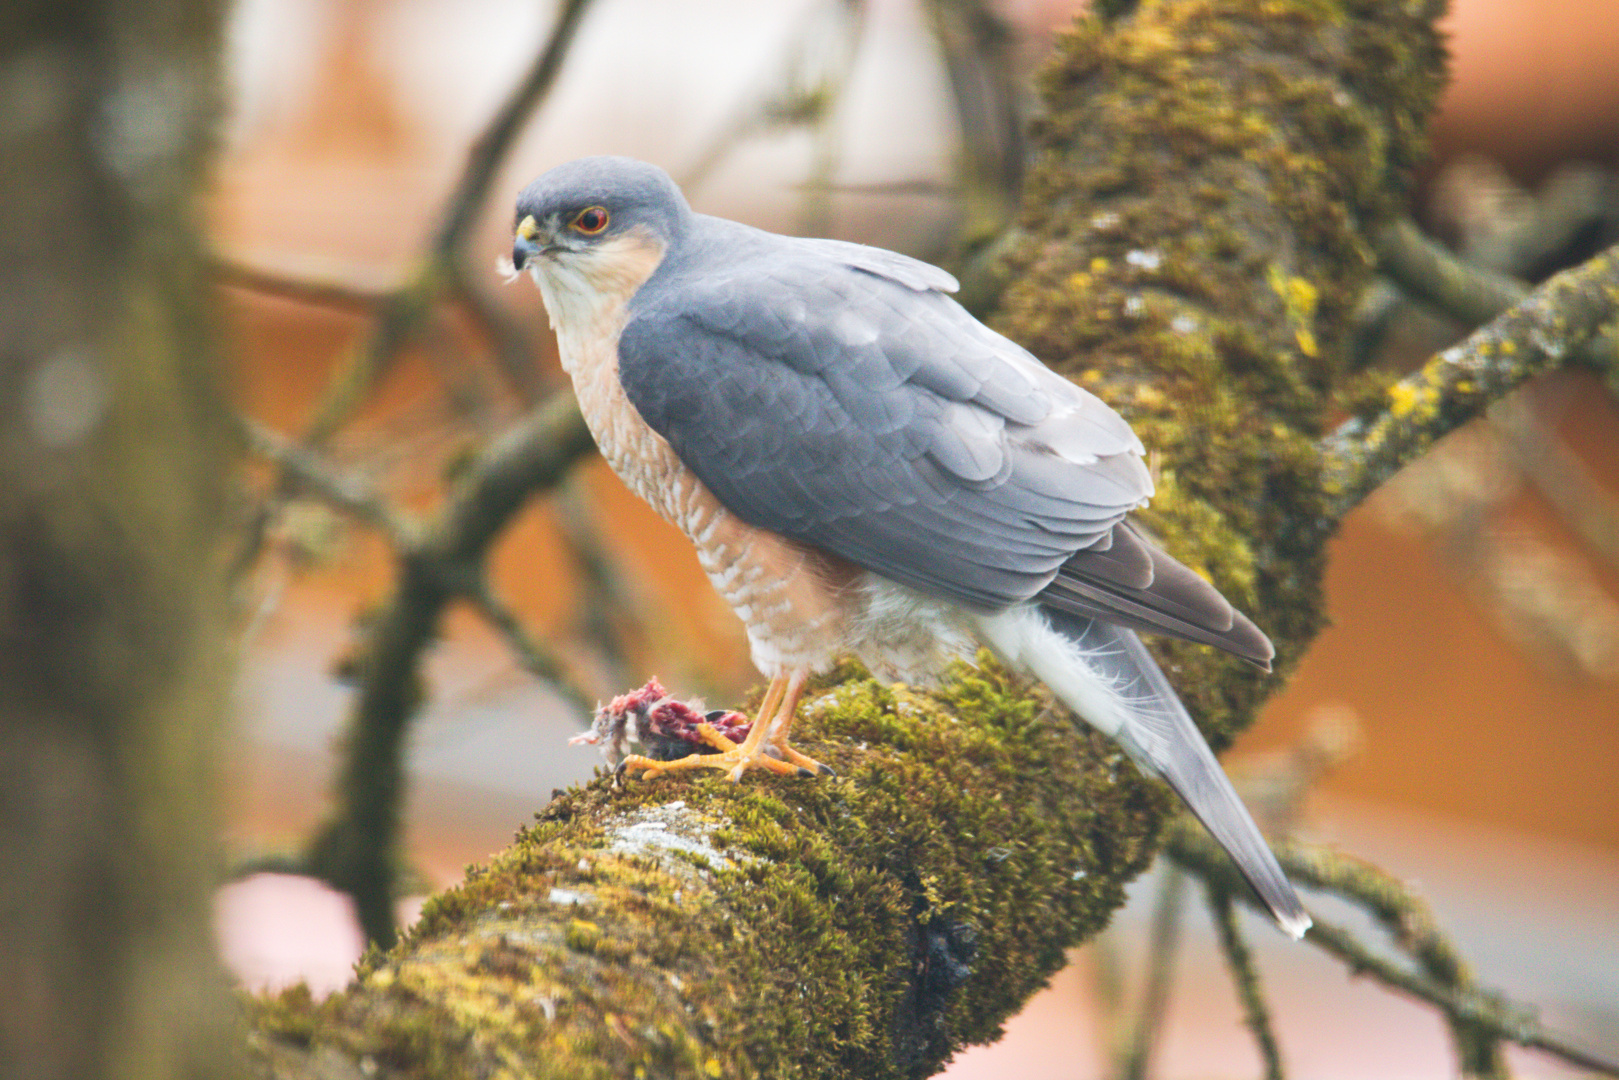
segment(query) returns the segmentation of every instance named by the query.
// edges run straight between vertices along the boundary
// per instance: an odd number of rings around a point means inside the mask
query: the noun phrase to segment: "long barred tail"
[[[1313,924],[1254,821],[1168,681],[1134,631],[1103,622],[1028,605],[981,621],[984,634],[1007,660],[1025,665],[1081,717],[1117,740],[1142,769],[1165,780],[1226,851],[1284,931],[1297,940]]]

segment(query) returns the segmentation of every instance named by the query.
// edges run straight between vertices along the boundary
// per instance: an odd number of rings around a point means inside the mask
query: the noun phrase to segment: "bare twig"
[[[480,575],[471,585],[468,596],[484,617],[502,636],[525,669],[538,678],[555,686],[582,715],[588,716],[592,708],[590,699],[567,670],[562,661],[530,634],[518,615],[495,593],[485,577]]]
[[[313,873],[354,897],[359,918],[369,940],[390,945],[395,936],[392,905],[403,776],[402,748],[405,730],[421,699],[419,659],[436,634],[442,611],[451,599],[475,593],[488,547],[530,495],[554,485],[593,444],[571,393],[558,393],[529,419],[498,438],[466,470],[453,493],[413,545],[400,550],[398,583],[372,627],[358,657],[358,693],[348,723],[345,758],[335,798],[337,810],[310,845],[308,863]]]
[[[1536,374],[1556,366],[1619,314],[1619,252],[1612,250],[1551,279],[1528,298],[1391,388],[1388,406],[1376,416],[1346,422],[1322,442],[1323,484],[1328,503],[1321,525],[1329,528],[1393,473],[1427,449],[1438,438],[1479,414],[1493,401]]]
[[[1297,847],[1290,852],[1285,865],[1295,881],[1343,895],[1373,915],[1434,982],[1461,991],[1471,991],[1475,987],[1467,963],[1439,927],[1430,907],[1397,879],[1368,863],[1317,847]],[[1506,1077],[1506,1067],[1499,1048],[1497,1031],[1474,1024],[1466,1017],[1447,1013],[1464,1077]]]
[[[1251,951],[1236,922],[1231,895],[1213,884],[1207,887],[1207,898],[1223,952],[1244,1010],[1245,1022],[1253,1035],[1263,1063],[1266,1080],[1281,1080],[1283,1073],[1279,1051]]]
[[[1427,969],[1416,973],[1380,956],[1343,928],[1318,918],[1304,939],[1345,961],[1355,973],[1370,974],[1383,984],[1438,1007],[1455,1033],[1467,1075],[1493,1076],[1489,1058],[1471,1061],[1467,1055],[1498,1039],[1541,1051],[1586,1068],[1619,1078],[1619,1063],[1544,1028],[1531,1010],[1500,995],[1478,989],[1471,981],[1446,978],[1445,967],[1460,964],[1451,945],[1442,939],[1424,905],[1385,873],[1327,850],[1294,844],[1277,846],[1278,859],[1291,878],[1300,883],[1339,890],[1376,913]],[[1258,910],[1263,910],[1223,852],[1191,820],[1180,818],[1166,832],[1165,852],[1182,868]],[[1351,885],[1351,879],[1364,872],[1365,880]],[[1478,1044],[1462,1043],[1464,1032]],[[1499,1062],[1499,1047],[1490,1051]]]
[[[962,239],[968,247],[979,247],[999,236],[1014,214],[1027,151],[1023,134],[1023,120],[1013,68],[1014,28],[986,0],[929,0],[925,7],[949,79],[962,147],[958,194],[962,204]]]
[[[1356,974],[1368,974],[1387,986],[1435,1006],[1444,1013],[1492,1030],[1502,1038],[1527,1048],[1540,1050],[1577,1066],[1610,1076],[1619,1076],[1619,1063],[1544,1030],[1529,1009],[1512,1004],[1499,996],[1472,989],[1458,990],[1411,972],[1381,957],[1341,926],[1317,919],[1306,939],[1341,960]]]
[[[1153,917],[1147,967],[1147,978],[1140,1007],[1123,1047],[1117,1073],[1120,1080],[1143,1080],[1148,1075],[1151,1055],[1156,1046],[1165,1017],[1183,917],[1186,876],[1178,866],[1164,863],[1163,877]]]
[[[627,686],[633,678],[628,651],[637,643],[644,648],[646,636],[667,631],[664,621],[656,618],[653,606],[622,570],[606,546],[592,508],[582,475],[575,471],[559,489],[554,503],[556,524],[576,568],[578,590],[572,622],[580,636],[594,644],[604,666],[610,686]],[[679,641],[671,634],[669,640],[657,641],[659,656],[680,656]]]
[[[454,291],[468,313],[488,337],[490,351],[501,374],[509,386],[526,406],[531,406],[542,400],[547,390],[546,381],[541,374],[537,360],[545,353],[540,345],[519,322],[510,317],[482,286],[461,273],[454,282]]]
[[[789,38],[779,61],[768,69],[769,73],[744,99],[697,154],[695,162],[680,175],[680,184],[689,191],[700,187],[738,146],[750,139],[769,132],[810,125],[824,127],[835,110],[851,71],[865,22],[865,0],[829,0],[808,10],[804,19]],[[812,181],[804,195],[811,216],[816,205],[826,199],[826,179],[832,152],[824,143],[817,147],[816,183]]]
[[[274,268],[229,258],[219,258],[212,263],[212,271],[216,280],[225,285],[259,294],[311,305],[368,315],[394,288],[388,284],[366,282],[367,275],[355,268],[346,268],[339,273],[327,265],[305,265]]]
[[[253,451],[276,463],[289,479],[334,507],[379,530],[398,548],[408,548],[416,542],[420,531],[419,524],[393,507],[390,503],[359,478],[340,472],[315,451],[298,444],[250,418],[239,417],[238,422]]]
[[[496,170],[522,126],[553,85],[580,22],[592,0],[566,0],[549,39],[521,81],[469,150],[467,163],[434,232],[423,261],[410,280],[383,300],[371,333],[346,360],[332,380],[305,436],[314,446],[323,443],[343,423],[395,357],[399,348],[414,335],[433,309],[434,302],[459,279],[458,248],[480,210]]]
[[[1598,483],[1581,461],[1557,435],[1528,408],[1507,400],[1491,411],[1492,420],[1511,440],[1514,462],[1580,540],[1612,567],[1619,568],[1619,501]]]

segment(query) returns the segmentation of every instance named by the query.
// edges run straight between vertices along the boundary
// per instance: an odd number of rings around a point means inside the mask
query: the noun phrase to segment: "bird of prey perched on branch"
[[[1287,933],[1300,937],[1311,921],[1217,761],[1135,631],[1167,634],[1219,647],[1268,670],[1274,653],[1269,639],[1204,580],[1144,539],[1126,519],[1154,490],[1138,439],[1115,411],[975,319],[947,295],[958,287],[951,274],[906,256],[853,243],[785,237],[694,212],[665,172],[632,159],[604,157],[565,163],[536,179],[518,196],[513,262],[537,281],[585,417],[603,454],[628,485],[692,539],[708,577],[746,625],[754,663],[772,681],[745,741],[709,734],[715,753],[663,762],[632,756],[626,764],[650,776],[693,767],[829,773],[787,741],[805,679],[848,652],[892,677],[918,682],[981,642],[1044,681],[1073,711],[1120,743],[1143,769],[1166,780],[1223,845]]]

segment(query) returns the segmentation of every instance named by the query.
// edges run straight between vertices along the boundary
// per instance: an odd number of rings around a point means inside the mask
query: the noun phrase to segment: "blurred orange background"
[[[1491,980],[1547,1005],[1549,1017],[1614,1045],[1619,998],[1619,690],[1612,670],[1591,672],[1518,639],[1496,605],[1456,566],[1455,551],[1389,494],[1354,513],[1333,546],[1327,587],[1332,624],[1231,757],[1294,745],[1322,710],[1352,710],[1362,733],[1359,753],[1324,781],[1305,829],[1422,881]],[[233,23],[234,111],[209,212],[217,248],[232,261],[374,287],[401,281],[430,233],[471,140],[546,38],[549,6],[503,0],[242,0]],[[558,84],[516,144],[467,250],[492,297],[536,342],[535,366],[547,386],[561,383],[538,294],[524,281],[505,289],[492,267],[509,245],[510,195],[547,166],[588,153],[621,152],[659,162],[679,177],[781,66],[790,44],[824,33],[816,2],[601,0],[587,16]],[[857,52],[811,62],[850,65],[829,137],[784,130],[741,141],[690,195],[697,208],[789,232],[805,224],[803,181],[830,144],[838,162],[818,231],[932,256],[946,249],[955,210],[947,193],[957,140],[944,77],[915,2],[872,0]],[[239,753],[230,788],[230,838],[243,851],[296,843],[318,819],[348,692],[329,677],[357,612],[387,593],[392,566],[380,541],[316,518],[319,557],[311,567],[269,559],[253,583],[260,612],[244,649]],[[499,641],[469,613],[457,612],[430,663],[432,701],[412,743],[411,858],[438,885],[501,844],[558,786],[588,777],[599,758],[564,741],[579,723],[557,697],[519,672]],[[1609,0],[1459,0],[1451,17],[1456,79],[1435,129],[1436,173],[1463,154],[1485,155],[1531,186],[1571,159],[1619,165],[1619,25]],[[429,506],[446,458],[516,414],[521,404],[481,359],[486,347],[471,322],[448,310],[407,355],[339,446],[339,459],[414,505]],[[687,544],[592,462],[570,507],[584,504],[651,622],[633,659],[687,690],[731,702],[753,681],[737,623],[708,587]],[[1388,1041],[1379,1076],[1451,1072],[1440,1026],[1420,1010],[1348,983],[1334,966],[1274,948],[1257,928],[1296,1076],[1365,1075],[1368,1027]],[[334,367],[366,330],[359,314],[226,288],[240,408],[280,431],[297,434]],[[504,597],[603,693],[626,688],[569,639],[578,617],[577,586],[553,499],[528,508],[497,548],[494,577]],[[951,1075],[1092,1076],[1102,1071],[1092,988],[1081,963],[996,1048],[971,1052]],[[1161,1072],[1206,1077],[1255,1068],[1211,949],[1191,945]],[[1611,498],[1619,485],[1619,406],[1594,377],[1565,374],[1527,395]],[[1545,502],[1526,487],[1491,516],[1497,532],[1532,535],[1578,567],[1597,601],[1619,597],[1619,568],[1584,550]],[[1073,4],[1010,0],[1000,5],[1035,59]],[[273,977],[275,947],[231,948],[254,978]],[[470,385],[494,403],[470,418],[452,403]],[[1144,903],[1121,919],[1125,944],[1139,939]],[[1529,1075],[1557,1075],[1542,1059],[1522,1059]]]

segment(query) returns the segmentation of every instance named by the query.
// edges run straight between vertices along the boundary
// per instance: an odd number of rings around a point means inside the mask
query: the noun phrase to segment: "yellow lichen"
[[[1390,387],[1388,391],[1390,415],[1401,419],[1411,413],[1418,403],[1420,396],[1419,391],[1406,382],[1399,382]]]

